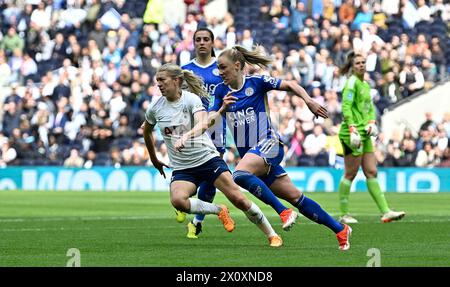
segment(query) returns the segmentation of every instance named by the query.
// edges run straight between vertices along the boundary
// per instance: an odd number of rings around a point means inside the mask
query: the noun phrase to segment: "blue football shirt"
[[[267,92],[275,89],[279,89],[282,80],[273,77],[260,75],[253,75],[251,76],[245,76],[242,87],[238,90],[234,90],[222,82],[216,86],[213,95],[215,100],[211,110],[218,111],[222,105],[224,96],[231,92],[233,96],[238,98],[235,104],[231,105],[224,116],[228,126],[233,136],[236,146],[241,157],[243,157],[247,151],[263,139],[274,138],[278,139],[280,138],[273,128],[270,119],[270,113],[267,98]]]
[[[197,62],[196,59],[191,60],[190,62],[182,66],[181,68],[192,72],[203,80],[204,84],[204,88],[210,96],[210,100],[211,101],[207,102],[202,99],[202,101],[209,112],[214,102],[213,96],[213,92],[215,88],[218,84],[222,82],[222,78],[219,76],[219,72],[216,59],[214,58],[210,63],[206,65],[202,65]],[[209,131],[214,144],[218,149],[221,153],[225,152],[225,145],[226,123],[224,119],[221,128],[216,128]]]

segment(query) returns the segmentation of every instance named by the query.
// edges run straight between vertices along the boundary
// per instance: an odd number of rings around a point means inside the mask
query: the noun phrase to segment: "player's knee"
[[[357,174],[357,170],[356,172],[351,171],[349,172],[346,171],[344,176],[345,178],[346,179],[350,181],[350,182],[353,181]]]
[[[300,190],[296,189],[296,191],[290,193],[288,198],[286,200],[290,203],[294,205],[299,201],[303,194]]]
[[[177,197],[171,197],[171,203],[173,207],[181,211],[187,212],[189,209],[188,202],[186,199]]]
[[[233,174],[233,178],[234,182],[240,186],[246,185],[245,184],[248,179],[252,174],[250,172],[241,170],[236,170]]]
[[[377,176],[377,171],[375,168],[374,170],[370,170],[364,171],[364,176],[365,174],[366,178],[376,178]]]

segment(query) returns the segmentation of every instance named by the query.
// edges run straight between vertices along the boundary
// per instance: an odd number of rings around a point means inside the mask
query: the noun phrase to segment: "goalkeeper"
[[[368,191],[382,214],[381,221],[386,223],[395,220],[399,220],[405,216],[405,212],[400,212],[394,211],[389,208],[384,195],[380,188],[377,178],[377,173],[376,160],[374,154],[374,149],[371,138],[377,136],[378,132],[375,110],[370,95],[370,87],[368,83],[364,78],[366,72],[365,67],[366,61],[363,55],[350,52],[347,57],[347,61],[340,71],[342,75],[351,72],[342,92],[342,111],[344,119],[341,125],[339,133],[339,138],[343,146],[344,154],[345,173],[339,184],[339,195],[341,216],[340,221],[347,224],[355,223],[359,222],[354,217],[350,216],[348,206],[350,190],[352,182],[361,166],[365,176]]]

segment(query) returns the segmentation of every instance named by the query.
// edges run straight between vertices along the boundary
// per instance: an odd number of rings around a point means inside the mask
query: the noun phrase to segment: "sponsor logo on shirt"
[[[251,123],[256,121],[256,114],[253,108],[254,107],[250,107],[244,110],[239,110],[235,112],[227,112],[227,116],[228,120],[233,122],[233,126],[236,127]]]
[[[263,76],[263,80],[266,82],[270,83],[272,86],[272,87],[276,88],[277,80],[276,78],[268,76]]]

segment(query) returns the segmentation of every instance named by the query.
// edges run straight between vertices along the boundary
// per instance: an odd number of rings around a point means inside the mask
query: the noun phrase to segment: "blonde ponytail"
[[[219,57],[225,56],[232,62],[240,61],[241,65],[241,70],[243,69],[246,63],[250,65],[256,65],[262,68],[268,67],[272,63],[272,59],[264,54],[262,46],[257,45],[253,51],[250,51],[245,48],[241,46],[236,45],[230,49],[223,51]]]
[[[204,84],[202,80],[190,71],[186,70],[182,70],[183,76],[184,79],[188,87],[189,91],[201,97],[209,98],[208,97],[208,95],[204,88],[203,89]]]

